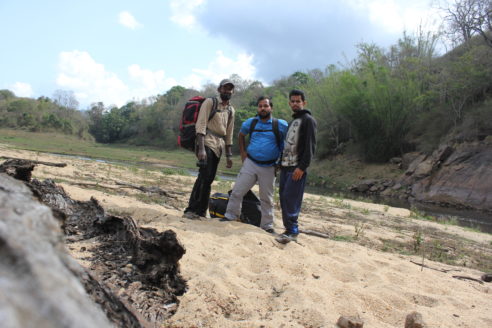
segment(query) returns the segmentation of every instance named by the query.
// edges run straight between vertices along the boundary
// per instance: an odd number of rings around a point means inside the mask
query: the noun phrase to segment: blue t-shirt
[[[281,141],[280,143],[281,149],[279,149],[275,135],[273,131],[272,119],[271,118],[266,122],[264,122],[256,116],[248,119],[242,124],[240,132],[245,135],[249,134],[251,125],[254,120],[258,120],[248,144],[247,149],[247,153],[255,160],[263,162],[276,161],[280,155],[282,150],[285,137],[288,127],[288,123],[284,120],[278,118],[278,126],[281,137]],[[258,165],[263,166],[271,166],[276,163],[264,164],[255,163]],[[262,130],[264,131],[257,131]]]

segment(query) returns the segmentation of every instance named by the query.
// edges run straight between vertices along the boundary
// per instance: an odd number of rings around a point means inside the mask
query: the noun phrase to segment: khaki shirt
[[[232,145],[234,125],[234,109],[232,105],[222,106],[221,101],[217,96],[218,105],[217,106],[217,111],[211,120],[208,121],[213,104],[212,98],[207,98],[202,104],[196,124],[196,133],[205,135],[204,141],[204,145],[208,147],[220,158],[223,151],[225,151],[225,145]]]

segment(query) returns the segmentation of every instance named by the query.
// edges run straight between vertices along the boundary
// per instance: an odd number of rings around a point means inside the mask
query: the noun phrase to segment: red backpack
[[[180,122],[179,130],[180,130],[177,142],[180,147],[187,149],[191,151],[195,151],[196,139],[196,130],[195,126],[201,106],[206,99],[206,98],[200,96],[196,96],[189,99],[184,108]],[[218,101],[214,96],[212,99],[213,103],[212,109],[209,116],[208,120],[212,119],[217,110]]]

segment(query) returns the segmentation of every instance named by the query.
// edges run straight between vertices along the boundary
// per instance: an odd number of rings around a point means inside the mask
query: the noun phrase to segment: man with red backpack
[[[198,219],[201,217],[205,217],[210,196],[211,186],[215,178],[219,161],[223,152],[225,151],[227,168],[232,167],[232,142],[234,126],[234,108],[229,102],[234,90],[234,85],[230,79],[223,79],[218,86],[219,97],[215,101],[211,98],[206,99],[201,105],[195,127],[196,129],[196,155],[198,160],[199,172],[190,196],[189,202],[183,216],[190,219]],[[212,116],[210,115],[212,111],[216,111]]]

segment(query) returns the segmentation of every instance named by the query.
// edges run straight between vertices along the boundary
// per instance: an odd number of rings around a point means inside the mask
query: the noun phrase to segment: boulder
[[[364,322],[357,316],[351,316],[345,317],[347,316],[342,316],[338,319],[337,324],[338,328],[363,328]]]
[[[415,161],[411,163],[408,169],[405,174],[408,176],[412,176],[412,181],[417,181],[426,177],[430,176],[434,171],[438,170],[443,161],[445,161],[453,152],[453,148],[447,145],[441,145],[437,150],[433,152],[431,156],[419,156]]]
[[[404,327],[407,328],[425,328],[426,326],[424,322],[423,321],[422,315],[418,312],[412,312],[406,316],[405,325]]]
[[[483,274],[481,277],[482,280],[486,282],[492,282],[492,273],[486,273],[488,274]]]
[[[357,192],[364,193],[370,190],[371,187],[375,184],[377,180],[373,179],[368,179],[364,180],[359,183],[353,185],[349,188],[351,192],[352,191]]]

